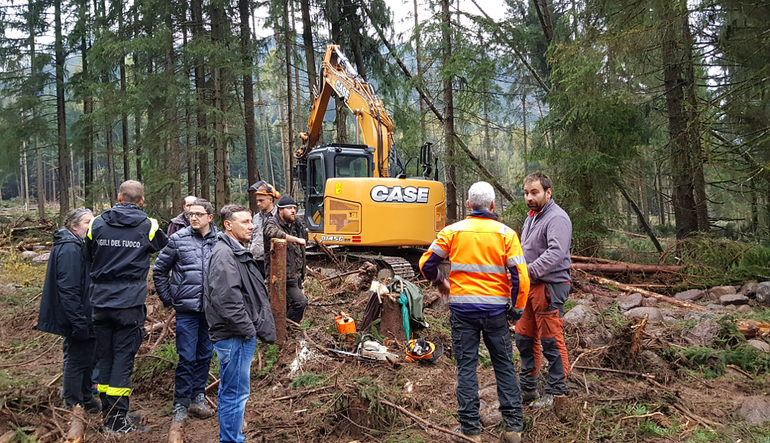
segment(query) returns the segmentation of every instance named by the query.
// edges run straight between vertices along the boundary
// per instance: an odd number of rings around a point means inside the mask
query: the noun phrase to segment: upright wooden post
[[[269,282],[271,307],[275,323],[276,331],[276,344],[282,344],[286,338],[286,276],[287,244],[285,239],[271,239],[270,264],[271,273]]]

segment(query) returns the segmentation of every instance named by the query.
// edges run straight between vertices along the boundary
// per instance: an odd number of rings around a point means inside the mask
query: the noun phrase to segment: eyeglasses
[[[192,218],[203,218],[209,215],[210,214],[205,213],[191,212],[193,213],[189,213],[189,217]]]

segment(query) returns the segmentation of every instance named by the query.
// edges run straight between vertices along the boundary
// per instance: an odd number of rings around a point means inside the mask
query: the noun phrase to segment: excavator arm
[[[295,156],[301,160],[306,159],[313,147],[317,145],[321,132],[323,120],[330,97],[334,94],[341,98],[357,119],[358,129],[365,144],[373,148],[374,172],[374,177],[389,177],[388,158],[394,142],[393,131],[393,122],[380,99],[374,92],[374,88],[359,75],[337,45],[328,45],[322,64],[318,87],[314,94],[307,132],[301,133],[302,144]]]

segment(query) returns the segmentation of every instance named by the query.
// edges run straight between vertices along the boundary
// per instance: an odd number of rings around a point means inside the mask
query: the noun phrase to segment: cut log
[[[619,264],[624,262],[612,260],[604,259],[593,257],[587,257],[583,256],[571,255],[571,261],[574,263],[592,263],[615,264]]]
[[[639,293],[646,297],[651,297],[663,302],[686,308],[698,310],[707,310],[707,308],[696,304],[683,301],[644,289],[628,285],[602,277],[591,275],[592,274],[583,273],[583,279],[603,286],[612,286],[623,291]]]
[[[760,336],[765,337],[770,336],[770,323],[751,320],[740,320],[737,325],[738,330],[746,337],[749,338]]]
[[[608,274],[643,273],[653,274],[659,272],[674,273],[682,269],[682,266],[666,265],[641,265],[620,263],[616,264],[592,263],[573,263],[570,269],[591,272],[596,272]]]
[[[78,443],[82,442],[85,430],[86,421],[84,409],[79,405],[72,407],[70,427],[65,437],[67,443]]]
[[[393,339],[401,343],[405,343],[405,334],[401,312],[401,305],[397,302],[401,294],[393,293],[389,293],[382,296],[383,306],[382,305],[381,321],[379,328],[380,334],[388,338]]]
[[[271,308],[275,323],[276,333],[276,344],[282,345],[286,338],[286,274],[287,252],[287,243],[285,239],[279,239],[275,238],[271,240],[271,267],[270,284],[269,282]]]
[[[182,422],[172,422],[169,433],[168,443],[184,443],[184,430]]]
[[[617,293],[601,287],[599,286],[586,283],[580,281],[574,280],[573,283],[577,288],[584,292],[604,297],[616,297]]]

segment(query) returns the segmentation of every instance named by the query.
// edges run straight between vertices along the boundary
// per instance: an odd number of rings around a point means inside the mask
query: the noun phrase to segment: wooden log
[[[403,326],[401,311],[401,305],[397,302],[401,294],[393,293],[389,293],[382,296],[383,305],[382,306],[381,321],[379,327],[380,334],[393,339],[401,343],[405,343],[405,332]]]
[[[617,264],[591,263],[573,263],[570,269],[591,272],[598,272],[608,274],[643,273],[653,274],[659,272],[674,273],[682,269],[682,266],[666,265],[641,265],[621,263]]]
[[[738,329],[745,337],[750,338],[758,336],[767,337],[765,336],[770,336],[770,323],[766,322],[762,322],[753,320],[742,320],[738,322],[737,327]]]
[[[571,255],[571,261],[574,263],[592,263],[615,264],[623,263],[621,262],[612,260],[604,259],[593,257],[587,257],[583,256]]]
[[[184,430],[182,422],[172,422],[169,433],[168,443],[184,443]]]
[[[287,243],[285,239],[279,239],[275,238],[271,240],[271,261],[270,290],[271,308],[275,322],[276,332],[276,344],[280,345],[286,340],[286,273],[287,251]]]
[[[699,310],[707,310],[707,308],[696,304],[683,301],[644,289],[627,285],[619,282],[602,277],[596,276],[590,274],[584,273],[582,279],[604,286],[612,286],[623,291],[639,293],[646,297],[654,298],[660,301],[681,307]]]
[[[82,442],[85,430],[86,421],[84,409],[79,405],[77,405],[72,408],[70,426],[65,438],[67,443],[78,443]]]

